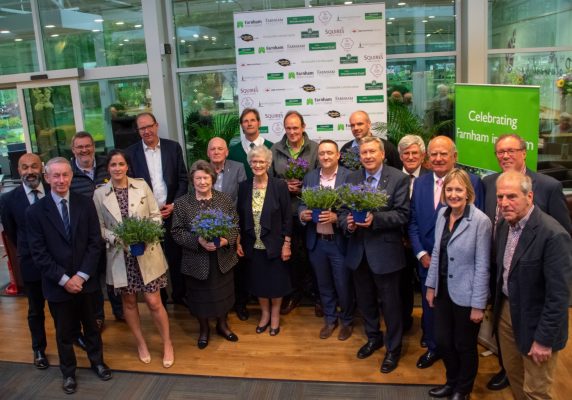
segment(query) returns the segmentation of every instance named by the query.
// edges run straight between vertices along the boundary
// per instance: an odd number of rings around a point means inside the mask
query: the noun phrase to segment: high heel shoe
[[[263,333],[270,325],[270,320],[266,325],[262,326],[257,326],[256,329],[256,333],[259,334]]]
[[[217,325],[216,328],[216,333],[220,336],[224,338],[228,341],[235,342],[237,342],[239,339],[237,335],[231,331],[227,334]]]
[[[149,355],[150,356],[143,357],[139,356],[140,361],[145,364],[149,364],[151,361],[151,356]]]
[[[277,336],[280,332],[280,327],[276,327],[278,328],[270,328],[269,333],[270,336]]]
[[[166,368],[170,368],[174,363],[174,356],[173,354],[173,359],[169,360],[167,360],[163,359],[163,367]]]

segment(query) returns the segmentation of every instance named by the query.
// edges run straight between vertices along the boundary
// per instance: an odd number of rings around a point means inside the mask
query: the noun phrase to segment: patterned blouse
[[[262,212],[264,201],[266,194],[266,188],[262,189],[257,189],[253,188],[252,203],[252,207],[253,217],[255,228],[256,240],[254,246],[255,249],[262,250],[266,249],[263,243],[260,238],[261,232],[261,227],[260,220]]]

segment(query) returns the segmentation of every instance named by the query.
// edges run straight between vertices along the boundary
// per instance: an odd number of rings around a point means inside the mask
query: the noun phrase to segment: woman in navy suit
[[[435,243],[426,282],[427,290],[426,298],[430,307],[435,307],[435,334],[438,350],[444,361],[446,369],[446,384],[429,390],[429,395],[433,397],[449,397],[453,399],[469,399],[478,369],[477,341],[480,324],[483,318],[489,292],[489,279],[491,232],[491,223],[489,217],[474,206],[475,193],[468,174],[460,169],[454,169],[444,178],[441,201],[448,206],[440,209],[435,226]]]
[[[272,152],[264,146],[256,146],[249,153],[247,158],[253,173],[254,177],[240,184],[238,195],[238,210],[240,225],[240,243],[237,247],[237,254],[245,257],[248,267],[248,279],[250,292],[258,297],[262,314],[256,330],[259,334],[264,332],[270,326],[270,335],[275,337],[280,331],[280,308],[283,297],[291,292],[290,274],[285,262],[291,258],[291,243],[292,221],[290,207],[290,197],[285,180],[273,178],[267,174],[272,162]]]

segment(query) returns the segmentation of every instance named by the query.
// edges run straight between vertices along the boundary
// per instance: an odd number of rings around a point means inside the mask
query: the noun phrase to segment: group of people
[[[417,362],[417,368],[428,368],[441,358],[446,366],[446,384],[429,390],[432,397],[469,398],[478,369],[477,337],[487,304],[492,303],[502,369],[490,386],[495,390],[510,384],[516,398],[548,397],[558,351],[566,345],[570,273],[572,269],[571,223],[560,182],[525,168],[526,144],[517,134],[502,135],[494,145],[502,173],[480,178],[455,167],[457,154],[454,142],[446,136],[436,136],[426,147],[420,136],[405,135],[397,146],[372,134],[370,117],[364,111],[354,111],[349,120],[354,139],[340,149],[333,140],[312,141],[305,132],[304,116],[294,110],[285,114],[283,140],[273,144],[260,136],[260,117],[257,109],[245,109],[240,116],[241,141],[229,147],[221,137],[209,141],[207,159],[194,162],[187,176],[180,144],[158,136],[159,125],[151,113],[140,114],[135,121],[142,140],[125,150],[111,150],[105,162],[94,156],[94,140],[85,133],[77,133],[72,143],[75,159],[54,158],[47,162],[44,183],[40,158],[26,153],[18,163],[23,185],[6,196],[2,214],[3,227],[17,246],[29,302],[28,316],[36,367],[47,368],[43,307],[46,298],[54,321],[65,393],[76,391],[74,343],[81,328],[92,367],[101,379],[111,379],[111,371],[103,361],[98,311],[100,294],[97,269],[105,269],[110,298],[123,305],[112,308],[117,318],[125,319],[136,341],[139,360],[146,364],[152,361],[138,320],[137,293],[142,293],[163,341],[163,366],[168,369],[176,360],[164,304],[169,271],[173,302],[186,305],[199,324],[198,349],[207,348],[210,336],[209,318],[216,319],[216,333],[231,342],[240,340],[227,323],[227,313],[234,308],[240,320],[249,319],[248,296],[256,296],[261,310],[255,333],[280,334],[280,316],[294,308],[309,281],[325,322],[317,335],[326,340],[339,328],[337,339],[346,340],[352,335],[356,306],[362,318],[367,341],[356,353],[363,360],[385,345],[386,351],[380,369],[383,374],[394,371],[401,357],[403,333],[411,328],[415,277],[421,281],[423,309],[421,346],[428,348]],[[368,212],[364,222],[357,222],[349,209],[322,210],[316,223],[300,196],[302,189],[317,186],[335,188],[343,184],[364,185],[387,193],[387,205]],[[133,257],[112,231],[127,216],[147,217],[163,224],[166,234],[162,245],[148,245],[143,256]],[[215,209],[233,221],[223,238],[204,238],[190,227],[201,212]],[[91,196],[77,194],[72,186],[86,177],[94,184]],[[304,178],[289,176],[289,164],[303,160]],[[349,151],[358,154],[359,166],[345,161]],[[104,183],[95,189],[98,170],[108,173]],[[80,164],[88,152],[93,162]],[[385,335],[379,328],[382,317],[386,327]]]

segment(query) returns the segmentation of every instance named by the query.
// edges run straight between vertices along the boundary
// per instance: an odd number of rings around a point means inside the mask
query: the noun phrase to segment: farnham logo
[[[237,21],[237,28],[252,27],[258,26],[262,26],[262,20],[258,19],[255,19],[251,20]]]
[[[283,52],[284,50],[284,46],[280,45],[272,45],[274,46],[270,46],[260,47],[258,49],[258,53],[261,54],[279,52]]]

